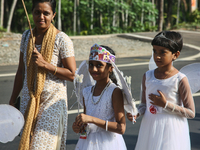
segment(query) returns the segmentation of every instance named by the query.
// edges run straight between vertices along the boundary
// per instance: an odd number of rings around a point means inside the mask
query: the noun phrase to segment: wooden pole
[[[35,49],[35,45],[33,40],[33,36],[31,24],[29,18],[26,8],[24,1],[22,0],[22,2],[26,15],[28,21],[29,27],[31,34],[32,41],[33,49],[34,50]]]

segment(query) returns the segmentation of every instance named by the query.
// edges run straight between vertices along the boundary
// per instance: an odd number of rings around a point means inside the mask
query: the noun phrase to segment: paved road
[[[137,57],[117,59],[117,65],[122,67],[118,68],[123,71],[127,75],[132,75],[132,92],[135,99],[139,100],[141,78],[144,72],[148,71],[148,65],[149,57]],[[200,101],[198,100],[200,96],[196,95],[198,96],[194,96],[196,107],[196,117],[189,121],[192,150],[200,149],[200,145],[199,141],[200,137]],[[123,136],[127,145],[128,150],[134,149],[137,139],[141,118],[140,118],[134,126],[127,120],[127,128],[125,133]],[[8,103],[9,96],[10,96],[13,84],[14,76],[7,76],[5,77],[0,77],[0,104],[4,103]],[[174,65],[176,68],[180,69],[181,67],[191,63],[198,62],[200,61],[199,57],[193,59],[185,60],[180,59],[190,56],[197,56],[199,53],[199,51],[186,47],[183,50],[179,59],[180,61],[175,62]],[[77,144],[78,135],[74,134],[71,128],[71,126],[77,114],[70,114],[69,117],[67,149],[70,150],[74,149],[76,142]],[[18,144],[20,139],[18,136],[14,141],[6,144],[0,144],[0,150],[17,150]],[[183,32],[183,37],[188,37],[187,41],[190,45],[190,41],[197,44],[195,45],[200,47],[200,43],[198,41],[199,38],[195,36],[200,36],[198,33],[192,33],[196,35],[190,37],[196,37],[194,38],[189,38],[191,33],[187,33]],[[5,66],[0,68],[0,74],[11,73],[15,72],[18,66]],[[72,92],[73,86],[69,81],[68,86],[68,97],[70,97]],[[73,97],[69,99],[69,107],[73,104],[75,100],[75,96],[71,96]],[[149,37],[153,37],[157,33],[149,33]],[[137,33],[138,36],[142,34],[147,35],[147,33]],[[147,64],[140,65],[137,63],[145,63]],[[77,62],[77,66],[81,63]],[[76,105],[73,109],[77,109]],[[125,67],[121,64],[126,64]]]

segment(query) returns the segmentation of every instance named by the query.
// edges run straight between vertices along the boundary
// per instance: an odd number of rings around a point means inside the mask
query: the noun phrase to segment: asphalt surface
[[[129,57],[125,58],[117,59],[116,63],[121,71],[123,71],[125,75],[129,75],[132,76],[132,91],[133,97],[138,101],[140,97],[140,86],[143,74],[148,70],[148,62],[151,56],[145,56],[143,57]],[[174,66],[178,69],[188,64],[198,62],[200,61],[199,57],[195,58],[191,58],[187,60],[183,60],[182,58],[193,56],[198,56],[200,48],[200,41],[199,43],[200,36],[200,32],[181,32],[181,33],[186,44],[197,46],[196,48],[189,46],[184,46],[180,56],[178,59],[179,61],[174,62]],[[192,150],[200,150],[200,141],[199,143],[200,135],[200,102],[199,100],[200,96],[198,95],[194,96],[196,111],[196,118],[188,120],[190,129],[190,133]],[[138,131],[139,133],[139,128],[141,120],[141,116],[137,121],[137,123],[133,125],[132,123],[127,120],[127,125],[125,134],[123,136],[125,140],[128,150],[133,150],[137,141]],[[14,80],[14,76],[0,76],[0,104],[8,103],[9,98],[11,94]],[[79,136],[72,131],[71,127],[74,120],[77,114],[69,114],[68,125],[68,139],[66,143],[67,150],[73,150],[78,140]],[[5,144],[0,143],[0,150],[17,150],[20,138],[16,137],[13,141]],[[155,33],[139,33],[129,34],[125,36],[123,35],[126,38],[132,38],[145,41],[150,42],[151,39],[142,38],[137,36],[153,37],[157,34]],[[0,66],[0,74],[13,73],[17,71],[17,66]],[[72,82],[68,82],[68,101],[69,107],[74,103],[76,99],[74,95],[71,97],[73,86]],[[141,65],[138,63],[143,63],[146,62],[146,64]],[[77,109],[76,105],[71,109]],[[80,62],[77,62],[77,66],[79,66]],[[127,64],[123,66],[122,64]],[[199,46],[199,50],[197,50],[198,48]]]

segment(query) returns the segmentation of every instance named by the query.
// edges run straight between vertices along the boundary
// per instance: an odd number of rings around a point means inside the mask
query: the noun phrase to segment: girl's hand
[[[35,48],[32,53],[32,59],[37,66],[40,67],[44,67],[44,66],[46,62],[43,58],[41,54],[38,52],[36,48]]]
[[[75,121],[72,126],[72,128],[75,133],[79,133],[80,131],[80,126],[77,126]]]
[[[128,120],[132,122],[133,120],[133,117],[135,118],[134,119],[137,120],[135,119],[139,116],[139,112],[137,115],[134,115],[134,117],[132,114],[130,113],[125,114],[127,115]],[[137,122],[135,121],[133,122]]]
[[[76,118],[76,125],[81,126],[83,124],[87,123],[91,123],[92,121],[91,116],[87,115],[82,113],[83,114],[78,115]]]
[[[160,96],[153,94],[149,94],[149,99],[153,102],[150,102],[151,104],[159,106],[164,108],[166,104],[166,99],[162,92],[158,90],[157,90],[160,95]]]
[[[15,100],[14,99],[10,99],[9,104],[9,105],[14,106],[15,102]]]

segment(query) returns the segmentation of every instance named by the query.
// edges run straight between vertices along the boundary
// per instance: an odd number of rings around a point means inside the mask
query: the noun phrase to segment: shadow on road
[[[196,113],[195,116],[196,117],[192,120],[196,121],[200,121],[200,113]]]
[[[139,136],[135,135],[123,135],[124,141],[125,139],[126,146],[128,150],[134,150],[137,140],[137,137]]]
[[[200,146],[200,140],[199,142],[200,137],[200,133],[198,133],[190,132],[191,143],[192,149],[193,150],[199,150]]]

